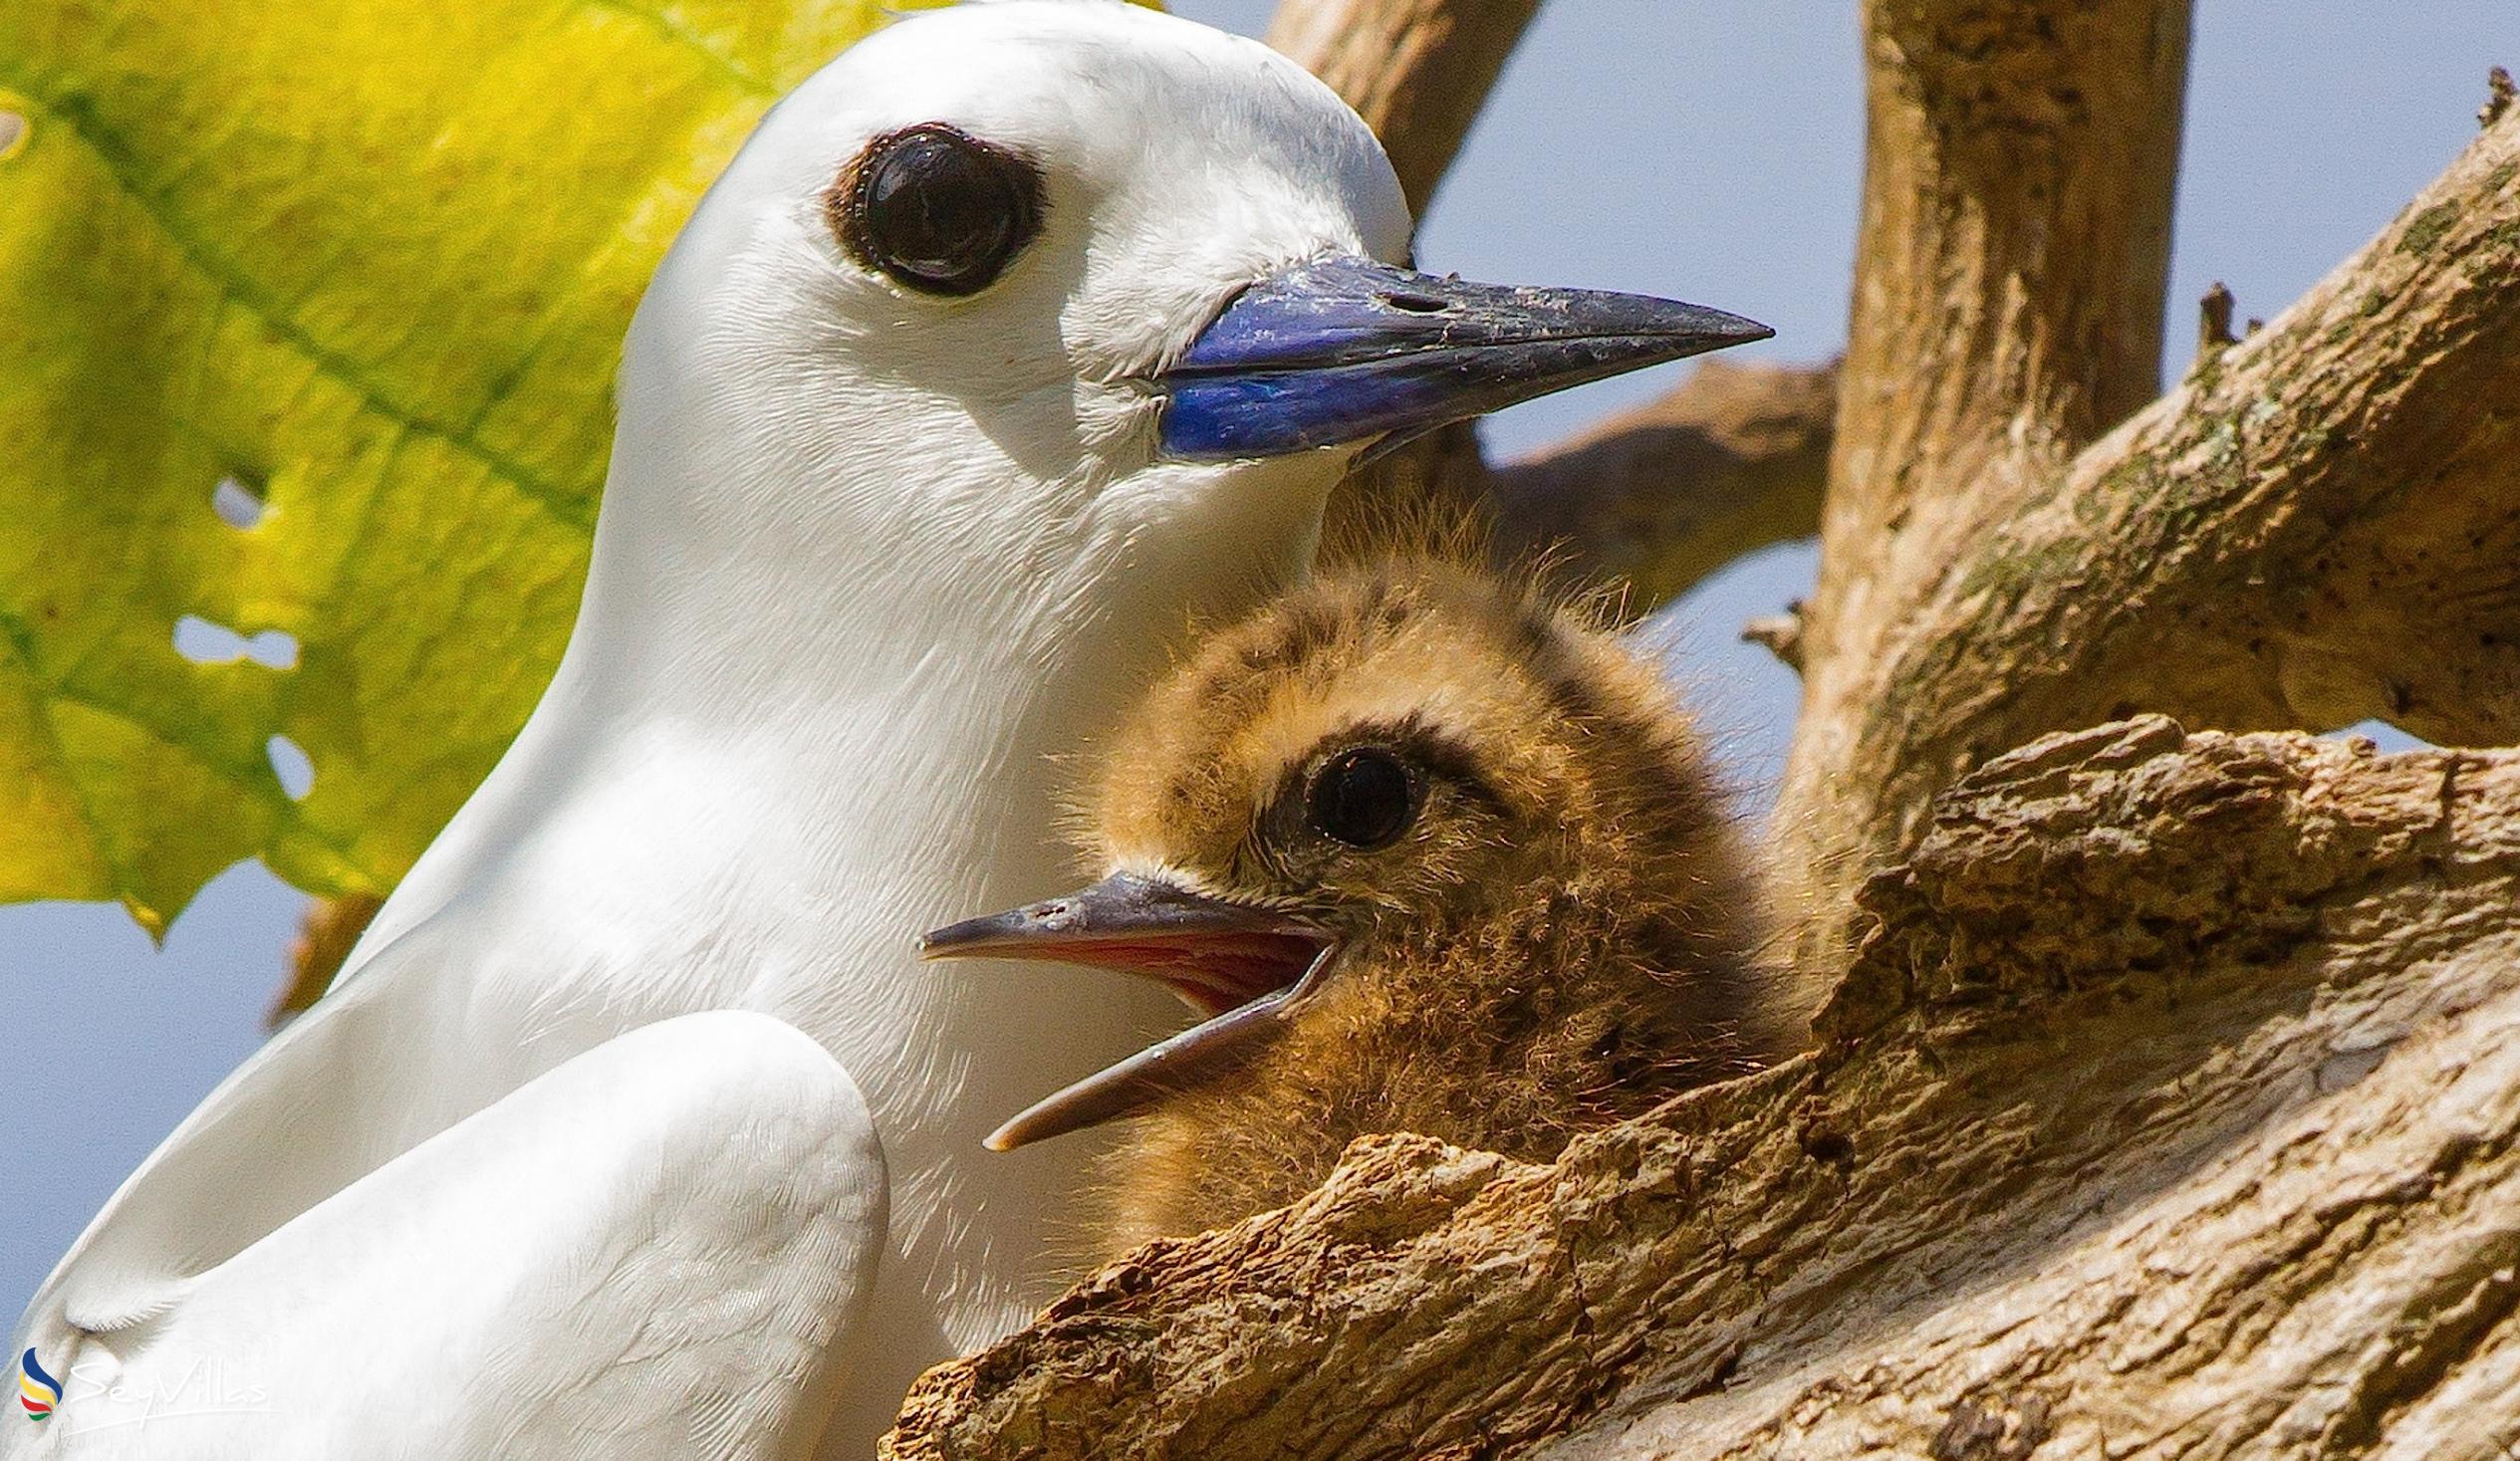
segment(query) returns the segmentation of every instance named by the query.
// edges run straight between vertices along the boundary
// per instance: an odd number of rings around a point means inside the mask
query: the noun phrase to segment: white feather
[[[12,1426],[13,1455],[253,1461],[468,1457],[561,1461],[591,1454],[766,1458],[808,1455],[850,1356],[832,1341],[866,1311],[885,1227],[883,1158],[861,1095],[826,1053],[791,1027],[762,1015],[718,1011],[648,1025],[579,1056],[375,1169],[181,1286],[153,1311],[94,1333],[49,1321],[26,1338],[65,1386],[57,1415],[43,1427]]]
[[[43,1288],[20,1329],[163,1377],[194,1356],[254,1356],[306,1408],[272,1427],[240,1426],[233,1454],[391,1454],[374,1414],[430,1439],[407,1452],[440,1457],[580,1454],[572,1430],[617,1412],[616,1397],[781,1385],[800,1362],[688,1339],[725,1295],[767,1296],[783,1280],[864,1316],[827,1338],[840,1377],[825,1455],[862,1457],[924,1365],[1003,1334],[1049,1295],[1062,1222],[1080,1184],[1080,1144],[993,1156],[980,1139],[1000,1117],[1134,1048],[1175,1018],[1153,993],[1133,999],[1091,975],[913,962],[919,931],[967,913],[1045,896],[1064,884],[1058,758],[1077,751],[1163,663],[1194,613],[1227,614],[1295,577],[1347,454],[1338,450],[1254,462],[1155,461],[1150,376],[1245,283],[1282,264],[1333,251],[1399,259],[1408,222],[1387,162],[1363,124],[1325,87],[1261,46],[1123,4],[1023,0],[925,14],[885,29],[803,85],[764,123],[688,224],[644,299],[625,350],[620,427],[581,619],[554,684],[504,762],[421,859],[355,952],[341,988],[227,1081],[124,1187]],[[994,287],[965,301],[914,296],[848,259],[829,236],[821,198],[843,165],[882,132],[944,121],[1037,159],[1048,179],[1045,231]],[[764,1202],[807,1202],[770,1163],[695,1187],[640,1143],[698,1137],[771,1141],[783,1104],[821,1099],[826,1138],[848,1154],[813,1179],[882,1234],[799,1228],[793,1245],[715,1251]],[[656,1106],[643,1065],[700,1036],[688,1011],[756,1010],[807,1034],[838,1061],[821,1093],[784,1065],[695,1058],[689,1108]],[[777,1453],[811,1386],[786,1409],[727,1401],[725,1444],[695,1450],[643,1421],[593,1449],[615,1458]],[[667,1245],[677,1269],[559,1287],[551,1266]],[[72,1456],[120,1454],[83,1438],[74,1399],[40,1443]],[[457,1254],[509,1224],[519,1236],[467,1289]],[[494,1446],[449,1413],[509,1406]],[[882,1161],[832,1091],[862,1091]],[[812,1337],[802,1320],[762,1336],[781,1356]]]

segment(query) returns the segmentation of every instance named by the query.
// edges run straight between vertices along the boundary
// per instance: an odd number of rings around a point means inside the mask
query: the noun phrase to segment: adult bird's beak
[[[1009,1119],[985,1140],[999,1152],[1134,1113],[1165,1096],[1230,1070],[1261,1044],[1320,980],[1336,945],[1324,930],[1291,916],[1210,896],[1155,878],[1118,872],[1075,893],[934,930],[919,941],[924,958],[982,957],[1047,960],[1093,965],[1157,978],[1209,1017],[1204,1022],[1063,1090]]]
[[[1624,293],[1473,284],[1352,257],[1330,257],[1296,266],[1255,283],[1232,301],[1161,380],[1168,396],[1160,428],[1162,449],[1174,458],[1213,460],[1263,456],[1382,437],[1400,441],[1440,425],[1612,374],[1770,337],[1772,330],[1747,319],[1703,307]]]

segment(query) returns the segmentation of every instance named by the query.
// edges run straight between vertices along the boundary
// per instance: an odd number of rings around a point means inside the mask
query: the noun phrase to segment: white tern
[[[1114,0],[999,0],[906,18],[852,49],[779,103],[699,206],[649,287],[624,347],[617,436],[580,617],[555,680],[513,748],[391,895],[332,993],[219,1086],[123,1186],[38,1293],[13,1346],[64,1388],[53,1418],[0,1431],[8,1457],[866,1457],[918,1369],[1008,1332],[1045,1298],[1086,1161],[1062,1142],[1000,1156],[982,1148],[994,1121],[1047,1090],[1125,1057],[1172,1020],[1170,1000],[1060,969],[921,966],[920,931],[1057,890],[1070,870],[1054,828],[1067,764],[1156,676],[1195,616],[1226,617],[1304,575],[1328,492],[1359,450],[1550,389],[1765,335],[1736,316],[1637,296],[1473,285],[1412,272],[1402,193],[1370,129],[1327,88],[1263,46]]]

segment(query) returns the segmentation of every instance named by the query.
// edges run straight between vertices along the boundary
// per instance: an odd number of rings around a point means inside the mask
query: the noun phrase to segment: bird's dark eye
[[[1374,849],[1389,844],[1407,829],[1417,812],[1417,784],[1406,766],[1392,752],[1377,747],[1357,747],[1342,752],[1323,763],[1313,774],[1306,791],[1306,817],[1316,832],[1358,849]]]
[[[835,224],[845,246],[860,259],[905,285],[929,293],[958,296],[976,293],[992,282],[1039,229],[1042,209],[1040,173],[1022,157],[982,142],[950,126],[930,122],[884,135],[871,144],[834,200]]]

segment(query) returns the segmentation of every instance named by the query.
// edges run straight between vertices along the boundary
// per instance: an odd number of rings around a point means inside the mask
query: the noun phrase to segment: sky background
[[[1737,353],[1793,361],[1824,360],[1843,349],[1861,161],[1861,77],[1851,0],[1550,0],[1513,60],[1420,229],[1419,262],[1476,279],[1615,288],[1680,297],[1749,315],[1777,328],[1776,340]],[[2236,292],[2241,316],[2272,316],[2379,228],[2470,138],[2490,64],[2520,65],[2520,7],[2507,0],[2199,0],[2164,352],[2173,369],[2193,351],[2193,301],[2217,278]],[[156,951],[117,906],[43,904],[0,909],[0,1002],[12,1026],[0,1060],[0,1103],[15,1130],[0,1164],[0,1319],[11,1318],[113,1188],[218,1080],[253,1049],[304,899],[251,863],[213,881]],[[1809,590],[1810,548],[1790,545],[1746,559],[1689,596],[1653,625],[1755,814],[1782,763],[1798,684],[1766,651],[1737,643],[1738,625]],[[1520,455],[1669,387],[1687,365],[1630,375],[1516,408],[1487,424],[1492,454]],[[1176,12],[1252,35],[1263,30],[1273,0],[1172,0]]]

